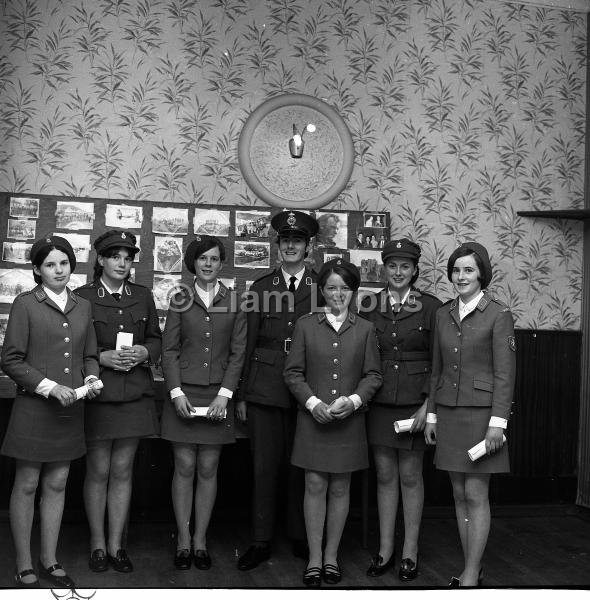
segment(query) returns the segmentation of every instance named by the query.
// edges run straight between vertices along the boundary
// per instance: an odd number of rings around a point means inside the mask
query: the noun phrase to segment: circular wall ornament
[[[336,198],[348,183],[354,165],[354,147],[351,135],[344,121],[337,111],[322,100],[303,94],[285,94],[267,100],[252,112],[244,124],[238,143],[238,154],[240,169],[247,184],[255,195],[270,205],[281,207],[312,209],[320,208]],[[294,133],[303,134],[303,149],[300,157],[292,157],[293,144],[291,140],[297,137]],[[310,124],[316,127],[306,128]]]

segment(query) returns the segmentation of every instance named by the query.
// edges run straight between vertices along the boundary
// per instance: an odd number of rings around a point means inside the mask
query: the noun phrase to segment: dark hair
[[[409,283],[410,287],[412,287],[414,283],[418,280],[420,271],[419,270],[419,266],[417,261],[411,258],[403,256],[399,256],[396,258],[409,261],[413,264],[416,270],[415,274],[412,277]],[[391,255],[386,258],[383,264],[386,266],[388,262],[396,257],[396,255]]]
[[[103,273],[103,266],[99,264],[98,256],[102,256],[104,258],[110,258],[116,255],[122,250],[128,251],[129,256],[134,257],[136,253],[131,250],[128,246],[112,246],[107,248],[98,254],[96,258],[93,270],[93,276],[95,280],[100,278]],[[130,271],[126,278],[127,281],[132,273]]]
[[[341,266],[335,266],[328,269],[322,270],[319,275],[317,282],[318,288],[322,289],[326,284],[329,277],[333,274],[339,275],[347,286],[353,291],[357,291],[360,285],[360,281],[348,270]]]
[[[58,250],[62,252],[68,256],[68,260],[71,269],[71,261],[69,257],[69,250],[60,244],[50,244],[42,247],[37,253],[35,257],[35,261],[31,264],[39,269],[49,254],[54,250]],[[42,278],[33,271],[33,275],[35,283],[40,284],[42,283]]]
[[[454,251],[449,258],[447,268],[447,275],[448,279],[452,284],[452,274],[455,263],[457,259],[468,256],[473,256],[479,271],[478,281],[479,281],[482,289],[485,289],[489,285],[489,281],[486,281],[485,276],[486,271],[485,269],[484,262],[480,256],[473,250],[467,247],[463,247],[461,246]]]
[[[224,246],[222,242],[217,237],[211,236],[210,238],[204,239],[198,247],[195,253],[194,260],[198,259],[201,255],[213,248],[217,247],[219,249],[219,253],[221,262],[224,262],[226,258],[226,251]]]

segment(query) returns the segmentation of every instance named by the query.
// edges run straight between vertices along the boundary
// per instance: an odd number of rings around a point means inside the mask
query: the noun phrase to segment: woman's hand
[[[349,416],[354,412],[354,403],[348,396],[342,396],[335,401],[334,408],[329,409],[330,414],[334,416],[335,418],[340,420],[344,419]]]
[[[86,397],[89,399],[92,399],[98,396],[101,392],[101,390],[88,387],[88,392]],[[98,380],[98,378],[94,376],[92,376],[87,379],[86,384],[92,384],[93,382]]]
[[[488,427],[485,438],[486,453],[493,454],[501,449],[503,445],[503,441],[504,429],[500,427]]]
[[[323,402],[319,402],[312,410],[312,415],[317,422],[321,424],[326,424],[334,420],[334,416],[330,413],[327,405]]]
[[[409,431],[411,433],[419,432],[424,431],[426,423],[427,405],[427,398],[423,401],[423,405],[409,418],[415,419]]]
[[[214,420],[222,420],[225,418],[228,399],[227,397],[219,395],[218,394],[209,406],[207,413],[207,418]]]
[[[121,356],[122,351],[112,350],[108,350],[100,353],[100,365],[116,370],[121,370],[123,371],[128,370],[128,360]]]
[[[177,415],[182,418],[191,418],[191,412],[192,406],[190,402],[186,396],[183,394],[174,398],[173,401]]]
[[[53,387],[49,393],[49,397],[52,397],[58,400],[58,401],[63,407],[67,407],[72,405],[77,400],[76,396],[76,392],[71,388],[58,384]]]
[[[126,365],[126,369],[129,370],[146,361],[149,356],[148,350],[143,345],[134,345],[132,346],[123,346],[119,352],[119,355]]]
[[[247,410],[246,401],[242,400],[236,403],[235,408],[235,413],[238,420],[242,422],[246,422],[247,420]]]
[[[424,429],[424,434],[425,440],[427,445],[436,445],[436,423],[430,423],[426,422]]]

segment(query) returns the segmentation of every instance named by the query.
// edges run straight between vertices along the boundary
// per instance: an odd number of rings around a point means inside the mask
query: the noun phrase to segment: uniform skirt
[[[423,431],[412,434],[407,432],[397,434],[394,429],[394,421],[408,419],[419,409],[421,405],[406,405],[402,406],[392,405],[386,405],[374,402],[369,404],[369,409],[367,421],[367,430],[368,440],[371,445],[380,445],[392,448],[411,450],[425,450],[426,446]]]
[[[173,403],[167,398],[164,402],[161,427],[161,438],[174,442],[200,444],[227,444],[235,442],[234,425],[234,405],[232,400],[228,401],[226,418],[220,421],[216,421],[203,417],[182,418],[177,415]],[[193,406],[201,407],[208,406],[218,394],[221,384],[215,384],[207,386],[193,385],[183,383],[182,390]]]
[[[295,466],[310,470],[333,473],[345,473],[368,468],[368,451],[366,435],[365,412],[355,412],[347,418],[341,421],[334,421],[327,424],[319,424],[307,409],[298,411],[291,462]]]
[[[509,472],[509,462],[508,447],[506,442],[500,451],[490,455],[486,455],[474,462],[469,459],[467,451],[485,438],[489,422],[491,412],[489,407],[449,407],[437,405],[436,447],[435,458],[435,464],[438,469],[466,473],[494,473]]]
[[[78,401],[66,408],[62,407],[56,399],[33,395],[22,392],[17,392],[3,444],[0,452],[5,455],[24,460],[39,462],[71,461],[84,455],[86,451],[84,432],[84,401]]]
[[[87,402],[85,409],[85,432],[87,441],[97,441],[151,436],[157,434],[159,430],[155,404],[153,394],[135,401],[127,402]]]

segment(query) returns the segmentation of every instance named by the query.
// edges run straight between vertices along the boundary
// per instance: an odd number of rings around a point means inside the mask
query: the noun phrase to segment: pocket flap
[[[148,319],[148,317],[145,311],[140,310],[136,309],[131,309],[130,312],[133,322],[136,323],[142,321],[146,322]]]
[[[265,348],[256,348],[253,354],[253,360],[261,362],[270,365],[274,365],[275,363],[278,351]]]
[[[489,392],[493,392],[493,383],[481,380],[474,379],[473,388]]]
[[[406,364],[406,369],[408,374],[412,375],[428,373],[432,370],[429,361],[407,361]]]

